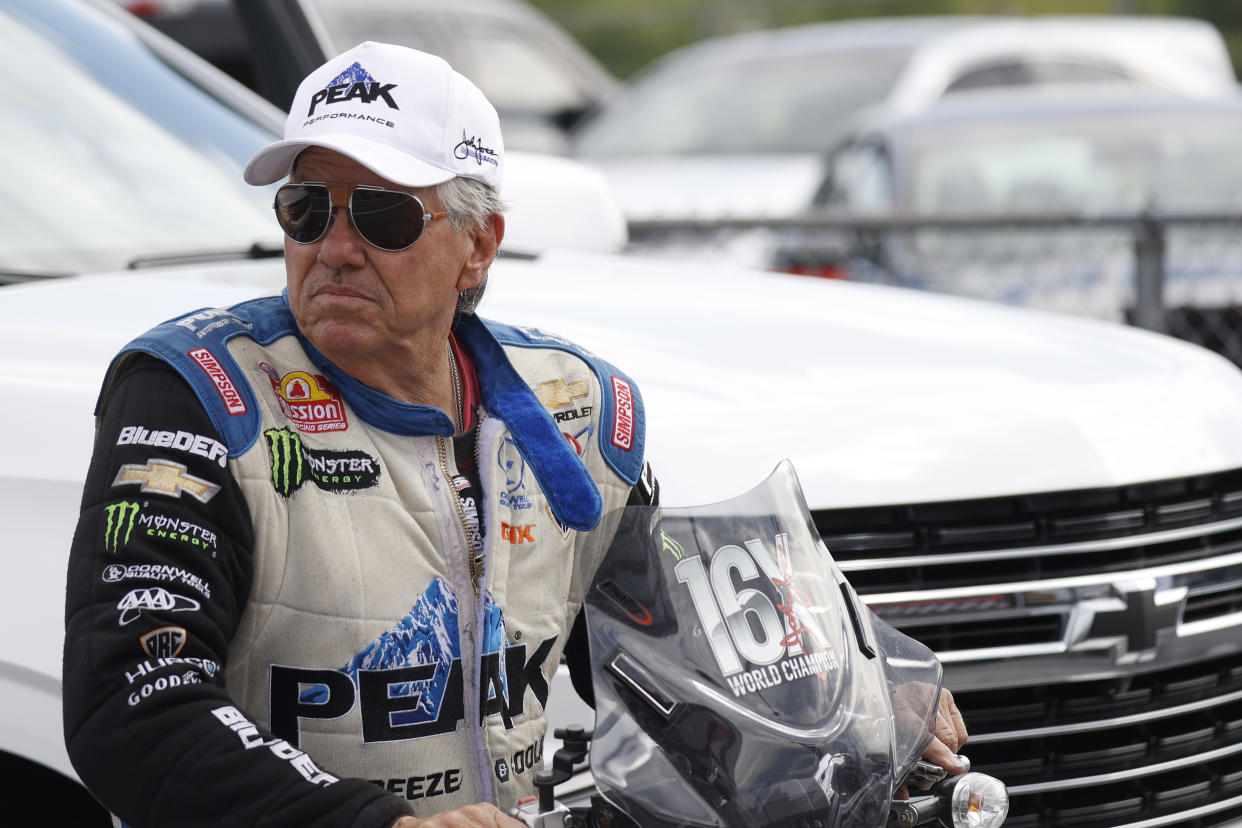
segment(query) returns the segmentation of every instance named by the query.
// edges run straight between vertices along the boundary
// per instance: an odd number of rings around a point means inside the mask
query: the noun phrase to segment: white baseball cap
[[[499,192],[502,180],[504,154],[497,111],[476,86],[439,57],[402,46],[367,41],[328,61],[304,79],[297,91],[285,124],[284,138],[261,149],[249,161],[243,173],[247,184],[268,185],[289,175],[297,155],[307,147],[321,147],[341,153],[396,184],[413,187],[432,186],[460,175],[478,180]]]

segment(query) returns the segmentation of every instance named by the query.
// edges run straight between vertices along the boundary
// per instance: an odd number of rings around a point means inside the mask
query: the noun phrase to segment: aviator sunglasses
[[[288,183],[279,188],[275,196],[274,209],[281,228],[290,239],[301,244],[314,243],[325,235],[331,223],[334,208],[348,208],[350,221],[361,237],[373,246],[386,251],[399,251],[411,247],[420,237],[427,222],[447,215],[447,210],[429,214],[420,200],[412,194],[372,186],[318,182]]]

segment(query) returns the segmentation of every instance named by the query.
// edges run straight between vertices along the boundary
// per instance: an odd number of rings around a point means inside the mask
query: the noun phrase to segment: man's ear
[[[473,247],[470,254],[463,266],[457,287],[459,292],[476,286],[482,282],[495,258],[504,235],[505,223],[503,215],[494,213],[489,216],[484,227],[476,229],[472,232]]]

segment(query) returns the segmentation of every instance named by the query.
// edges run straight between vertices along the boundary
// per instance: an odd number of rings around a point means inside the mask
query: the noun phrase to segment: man
[[[553,335],[483,322],[472,313],[505,230],[499,197],[505,157],[495,111],[475,87],[438,58],[400,47],[367,42],[325,64],[301,83],[283,139],[255,154],[244,174],[252,185],[290,179],[275,195],[276,216],[286,234],[287,291],[222,310],[199,311],[159,326],[125,348],[110,368],[99,403],[97,438],[69,568],[64,683],[66,741],[76,769],[98,799],[133,826],[466,826],[515,824],[501,812],[532,791],[532,772],[502,761],[541,744],[549,683],[563,650],[579,664],[581,592],[574,561],[610,542],[609,513],[628,502],[653,502],[655,489],[643,467],[644,409],[636,384],[619,370]],[[547,411],[575,404],[574,435],[564,434]]]
[[[499,191],[505,158],[496,113],[476,88],[437,57],[369,42],[324,65],[300,86],[283,140],[255,155],[245,175],[255,185],[291,178],[276,196],[277,217],[286,233],[287,293],[169,322],[129,345],[110,370],[101,399],[98,437],[70,567],[65,663],[67,743],[81,776],[108,807],[132,825],[389,825],[406,813],[430,814],[492,801],[507,807],[531,788],[531,772],[498,772],[495,763],[540,742],[548,685],[582,601],[572,562],[585,548],[609,541],[600,516],[626,503],[642,471],[643,407],[636,385],[614,367],[540,332],[485,324],[470,313],[504,233]],[[547,412],[570,398],[593,439],[568,440]],[[490,805],[472,808],[484,822],[501,817]]]

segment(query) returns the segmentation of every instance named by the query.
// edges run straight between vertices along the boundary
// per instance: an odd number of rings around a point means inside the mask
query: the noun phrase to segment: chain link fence
[[[1242,214],[1168,215],[1153,213],[1105,216],[1005,216],[942,218],[855,218],[743,219],[703,221],[631,222],[631,247],[634,252],[681,255],[709,250],[722,261],[741,262],[775,269],[920,289],[1116,321],[1166,333],[1208,347],[1242,366]]]

